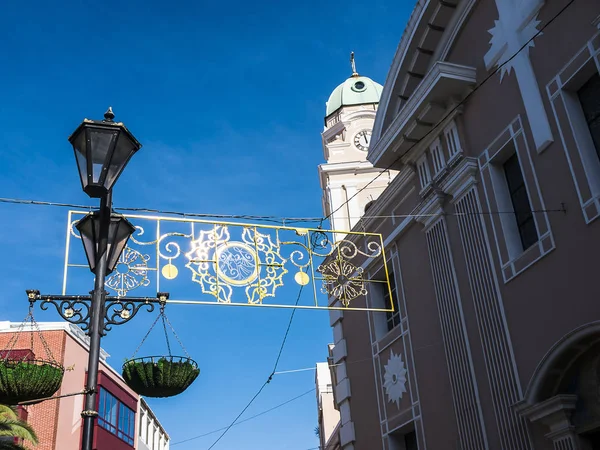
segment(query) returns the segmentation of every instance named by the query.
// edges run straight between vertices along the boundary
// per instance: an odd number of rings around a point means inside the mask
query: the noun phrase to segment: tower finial
[[[352,70],[352,76],[355,77],[359,76],[359,75],[356,70],[355,58],[354,57],[354,52],[351,52],[350,59],[351,66]]]

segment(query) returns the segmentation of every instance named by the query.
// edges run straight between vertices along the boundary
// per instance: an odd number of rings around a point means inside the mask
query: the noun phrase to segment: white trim
[[[425,229],[427,244],[440,324],[456,422],[460,439],[465,448],[476,449],[488,449],[488,444],[481,404],[462,304],[461,294],[459,289],[453,254],[450,244],[448,233],[447,223],[444,216],[438,216],[434,221],[429,223]]]
[[[469,283],[472,295],[488,381],[496,413],[496,424],[499,431],[503,448],[527,448],[531,443],[527,428],[514,413],[511,406],[522,398],[522,393],[511,339],[490,247],[489,240],[479,198],[477,186],[472,172],[466,167],[464,173],[470,172],[469,178],[462,185],[455,183],[456,192],[448,192],[455,195],[453,200],[458,216],[458,223],[462,247],[465,258]],[[509,426],[503,425],[499,422],[509,422]],[[515,432],[520,429],[520,433]]]
[[[417,173],[418,173],[421,190],[421,193],[425,191],[429,187],[431,186],[432,179],[426,154],[424,153],[416,162]]]
[[[463,151],[461,144],[460,138],[456,124],[454,120],[444,128],[443,132],[446,142],[448,149],[448,164],[451,164],[458,158],[462,155]]]
[[[395,89],[402,65],[406,57],[409,48],[419,24],[421,23],[424,14],[427,10],[429,0],[418,0],[407,23],[393,59],[390,69],[388,72],[380,98],[379,107],[385,114],[378,114],[373,127],[372,136],[372,142],[378,141],[381,136],[383,123],[386,119],[386,117],[390,104],[391,97]]]
[[[476,69],[472,67],[438,61],[432,67],[415,90],[413,94],[380,138],[373,136],[371,145],[368,152],[367,159],[377,166],[381,161],[384,154],[391,150],[392,144],[398,140],[407,128],[414,125],[414,120],[423,105],[435,87],[439,85],[443,80],[451,81],[455,82],[454,93],[449,93],[449,96],[458,95],[465,91],[470,86],[476,85]]]
[[[442,175],[446,166],[446,160],[440,138],[438,136],[429,147],[430,154],[432,159],[433,167],[433,179],[437,179],[441,175]]]
[[[503,214],[499,215],[500,225],[499,230],[494,218],[490,218],[491,223],[504,282],[508,282],[541,259],[555,248],[554,240],[536,172],[519,115],[492,141],[479,157],[479,162],[481,175],[484,180],[489,180],[492,188],[488,189],[487,184],[483,182],[484,192],[487,203],[488,211],[494,211],[491,202],[495,202],[499,211],[513,211],[512,202],[509,195],[505,176],[502,168],[498,166],[513,154],[512,145],[519,161],[531,209],[539,211],[532,215],[538,236],[538,242],[527,249],[523,249],[515,220],[511,214]],[[528,265],[519,268],[519,261],[531,252],[540,252]],[[532,182],[527,175],[523,162],[526,161],[531,171]],[[519,144],[519,139],[523,139],[524,145],[523,149]],[[503,258],[503,249],[508,254],[508,258]],[[549,246],[543,246],[549,240]],[[495,150],[491,156],[491,149]]]
[[[573,90],[580,86],[573,86],[574,78],[585,70],[590,70],[595,64],[596,72],[600,73],[600,64],[597,60],[600,53],[600,49],[594,49],[592,43],[600,34],[599,32],[586,43],[546,86],[547,93],[557,125],[558,131],[573,180],[585,221],[588,224],[600,217],[600,161],[586,123],[580,103]],[[574,149],[567,145],[565,134],[570,133],[574,142]],[[567,118],[567,123],[559,117],[558,107],[562,107]],[[588,208],[594,204],[596,214],[588,214]],[[591,195],[585,199],[582,191],[589,189]],[[579,173],[575,168],[575,164],[583,168],[584,174]],[[584,53],[588,53],[587,58],[582,62],[578,59]],[[566,72],[571,74],[566,80],[561,75]],[[574,63],[580,66],[572,67]]]
[[[432,57],[432,61],[442,60],[442,61],[446,60],[451,49],[466,20],[468,19],[473,7],[477,4],[477,0],[463,0],[458,2],[458,7],[445,31],[441,41]]]
[[[548,147],[553,141],[553,136],[539,86],[529,55],[529,49],[535,45],[532,41],[523,51],[516,53],[537,31],[537,26],[540,22],[535,19],[536,14],[544,3],[544,0],[523,0],[517,6],[504,0],[495,0],[499,18],[495,22],[495,26],[489,31],[492,35],[491,45],[484,57],[486,69],[491,70],[493,66],[505,65],[501,68],[500,83],[504,74],[514,69],[515,74],[537,152],[540,153]]]
[[[37,325],[40,331],[65,331],[71,338],[77,342],[88,352],[90,348],[90,339],[80,327],[66,322],[37,322]],[[15,333],[22,324],[8,321],[0,321],[0,333]],[[110,367],[106,361],[110,356],[102,347],[100,350],[100,360]],[[120,374],[118,378],[122,378]]]

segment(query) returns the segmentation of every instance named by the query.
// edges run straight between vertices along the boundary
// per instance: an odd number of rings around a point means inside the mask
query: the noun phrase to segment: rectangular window
[[[453,121],[444,131],[445,138],[447,143],[449,156],[449,163],[462,152],[457,128],[455,123]]]
[[[409,431],[403,430],[405,431],[396,431],[389,435],[390,450],[418,450],[417,438],[415,430]]]
[[[415,431],[411,431],[404,436],[404,440],[405,448],[407,450],[418,450],[417,438],[416,435]]]
[[[600,75],[596,72],[577,92],[577,94],[582,107],[587,125],[590,131],[597,155],[600,157]]]
[[[443,150],[440,139],[438,138],[431,144],[430,149],[432,160],[433,161],[434,177],[435,179],[442,172],[446,164]]]
[[[390,331],[394,328],[399,325],[400,321],[400,315],[399,306],[393,272],[389,272],[390,287],[389,291],[385,285],[383,294],[384,300],[385,305],[387,310],[393,306],[394,312],[388,311],[386,313],[387,330]],[[391,290],[391,298],[390,296],[390,292]]]
[[[118,437],[125,442],[133,446],[134,442],[134,434],[135,412],[122,403],[105,389],[100,387],[99,392],[98,421],[98,425]]]
[[[417,165],[416,163],[419,178],[422,191],[431,184],[431,176],[426,156],[425,154],[417,161]]]
[[[514,211],[521,242],[524,250],[526,250],[538,241],[538,235],[523,176],[516,152],[503,165],[508,188]]]

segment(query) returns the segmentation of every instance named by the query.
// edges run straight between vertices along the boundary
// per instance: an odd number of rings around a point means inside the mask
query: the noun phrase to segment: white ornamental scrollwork
[[[253,227],[244,227],[240,241],[232,241],[228,228],[224,226],[216,226],[212,229],[200,231],[198,238],[192,241],[192,250],[185,255],[189,261],[186,265],[193,273],[192,280],[201,285],[203,293],[213,294],[219,302],[230,303],[233,289],[239,287],[244,287],[248,303],[255,304],[261,303],[265,297],[273,297],[277,288],[283,285],[282,277],[288,272],[284,266],[286,261],[279,253],[279,246],[273,243],[270,236],[259,232]]]

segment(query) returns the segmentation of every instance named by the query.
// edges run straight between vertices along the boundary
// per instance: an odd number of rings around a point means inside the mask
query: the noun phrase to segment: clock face
[[[371,131],[369,130],[362,130],[356,134],[354,138],[354,144],[359,150],[366,151],[368,150],[371,139]]]

